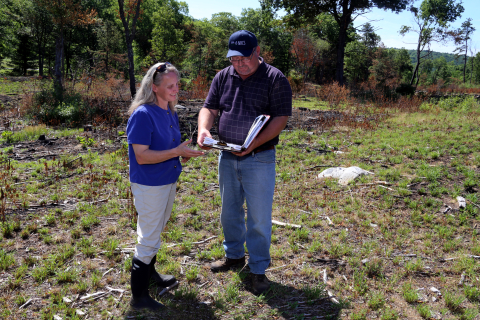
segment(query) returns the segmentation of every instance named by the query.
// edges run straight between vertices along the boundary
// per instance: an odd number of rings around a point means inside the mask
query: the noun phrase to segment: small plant
[[[453,294],[452,292],[446,291],[444,294],[445,305],[446,305],[448,309],[454,313],[462,313],[462,309],[461,305],[465,299],[463,296]]]
[[[396,311],[395,311],[390,308],[386,308],[381,317],[382,320],[396,320],[398,319],[398,315]]]
[[[431,319],[432,317],[432,313],[428,305],[422,304],[420,304],[417,306],[417,310],[422,318],[427,319]]]
[[[479,288],[474,286],[470,287],[471,286],[465,286],[464,289],[464,293],[468,300],[472,302],[480,302],[480,290]]]
[[[3,139],[5,139],[7,143],[12,143],[13,141],[13,133],[14,132],[6,130],[8,131],[3,131],[1,135]]]
[[[7,270],[7,269],[15,264],[15,260],[13,254],[8,254],[5,250],[1,249],[0,250],[0,270],[3,271]]]
[[[80,136],[77,136],[76,138],[85,150],[88,147],[94,146],[96,143],[96,142],[93,138]]]
[[[238,302],[239,296],[239,289],[236,283],[232,281],[225,287],[225,297],[226,301],[232,303],[232,304],[236,304]]]
[[[90,230],[91,228],[92,227],[99,224],[100,222],[100,221],[97,216],[91,215],[87,215],[89,216],[82,217],[81,220],[81,224],[82,228],[86,231]]]
[[[75,281],[77,277],[77,272],[73,269],[68,269],[70,270],[66,270],[57,272],[57,279],[58,283],[68,283],[75,282]]]
[[[367,274],[367,276],[371,278],[376,277],[382,277],[383,275],[383,262],[381,259],[375,258],[370,261],[368,261],[365,265],[365,270]]]
[[[323,284],[319,284],[315,286],[311,286],[307,285],[302,288],[302,290],[305,294],[306,298],[309,300],[314,300],[326,296],[326,292],[325,285]]]
[[[419,298],[418,293],[413,288],[411,283],[407,282],[402,287],[402,294],[406,302],[411,304],[417,302]]]
[[[370,300],[368,301],[368,305],[373,311],[378,310],[382,308],[385,304],[385,299],[384,295],[380,292],[373,292],[370,297]]]
[[[367,314],[368,310],[366,309],[362,309],[357,312],[352,314],[352,320],[367,320]]]
[[[364,272],[362,271],[358,271],[358,270],[354,272],[354,288],[359,294],[363,296],[369,289],[368,283],[367,282],[367,278]]]
[[[2,222],[2,233],[3,237],[8,238],[12,237],[13,235],[13,226],[12,224],[8,222],[4,222],[3,224]]]
[[[199,271],[197,266],[193,266],[193,267],[188,270],[187,269],[186,275],[187,281],[190,282],[195,281],[197,279]]]

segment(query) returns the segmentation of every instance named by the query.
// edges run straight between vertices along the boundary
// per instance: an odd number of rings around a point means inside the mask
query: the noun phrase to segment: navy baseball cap
[[[234,56],[249,56],[253,53],[253,48],[257,46],[257,39],[255,35],[251,32],[246,30],[241,30],[232,34],[229,39],[227,58]]]

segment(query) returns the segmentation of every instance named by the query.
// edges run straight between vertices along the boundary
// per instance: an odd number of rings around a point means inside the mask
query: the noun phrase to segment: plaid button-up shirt
[[[266,63],[261,59],[262,62],[254,74],[244,80],[238,75],[233,66],[230,66],[222,70],[214,77],[206,100],[203,106],[209,109],[220,110],[219,129],[219,138],[224,141],[235,144],[242,145],[255,118],[262,114],[270,115],[271,119],[278,116],[291,116],[292,112],[292,92],[289,82],[280,70]],[[278,136],[264,144],[264,146],[269,146],[278,144],[279,139]]]

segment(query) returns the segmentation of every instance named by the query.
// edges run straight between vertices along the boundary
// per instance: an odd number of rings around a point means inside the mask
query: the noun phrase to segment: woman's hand
[[[167,150],[150,150],[148,145],[132,144],[133,149],[135,154],[136,160],[139,165],[148,164],[154,164],[166,161],[172,158],[182,156],[182,162],[186,162],[189,158],[194,157],[201,156],[205,152],[193,150],[187,147],[188,144],[191,143],[191,139],[184,142],[175,148]]]
[[[177,147],[175,148],[178,155],[182,157],[182,163],[184,163],[188,161],[191,157],[196,157],[204,155],[204,152],[191,149],[186,145],[190,144],[192,142],[192,138],[182,143]]]

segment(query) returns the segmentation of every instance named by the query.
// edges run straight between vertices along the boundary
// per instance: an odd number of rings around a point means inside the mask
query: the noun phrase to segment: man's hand
[[[240,157],[246,155],[250,153],[258,147],[258,140],[256,139],[254,139],[251,143],[249,147],[243,151],[239,152],[230,152],[233,154]]]
[[[213,138],[208,130],[203,130],[198,134],[197,139],[197,143],[201,149],[205,150],[209,150],[212,148],[203,145],[203,142],[205,138],[206,137]]]
[[[203,142],[206,136],[212,138],[209,130],[212,128],[215,119],[218,115],[219,110],[212,110],[204,107],[199,111],[198,124],[198,130],[197,143],[201,149],[206,150],[210,150],[211,148],[204,146]]]

